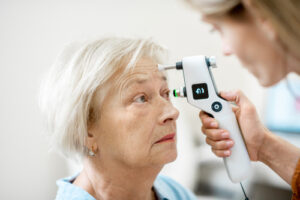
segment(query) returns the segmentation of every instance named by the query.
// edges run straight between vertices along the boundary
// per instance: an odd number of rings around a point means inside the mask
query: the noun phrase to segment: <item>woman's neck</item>
[[[141,199],[150,200],[155,199],[155,194],[152,188],[155,179],[158,174],[163,166],[158,166],[139,168],[131,168],[118,164],[98,163],[92,159],[88,159],[84,161],[83,170],[73,183],[74,184],[82,188],[98,200],[125,199],[123,200],[129,199],[127,200]]]

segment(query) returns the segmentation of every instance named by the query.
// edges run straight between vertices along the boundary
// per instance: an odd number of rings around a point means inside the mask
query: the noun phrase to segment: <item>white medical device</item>
[[[215,57],[208,57],[201,55],[200,56],[184,57],[181,62],[177,62],[175,66],[158,65],[159,70],[174,69],[183,70],[185,86],[178,90],[174,90],[173,93],[175,97],[179,96],[183,97],[187,97],[187,101],[194,106],[212,115],[218,122],[221,129],[227,130],[230,134],[230,138],[234,141],[234,145],[231,149],[231,156],[224,158],[224,162],[228,176],[233,183],[237,183],[247,178],[251,169],[250,159],[239,127],[235,115],[232,110],[230,103],[219,96],[214,81],[211,70],[211,67],[216,67],[216,62]]]

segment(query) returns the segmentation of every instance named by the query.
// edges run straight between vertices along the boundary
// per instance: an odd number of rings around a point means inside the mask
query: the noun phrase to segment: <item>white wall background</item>
[[[179,0],[54,0],[0,0],[0,89],[1,93],[0,108],[0,198],[5,200],[20,199],[26,200],[41,199],[47,200],[54,199],[56,191],[55,180],[70,174],[67,162],[56,154],[48,152],[47,141],[42,132],[41,118],[37,104],[38,89],[43,74],[47,71],[57,55],[67,43],[76,40],[107,35],[153,37],[157,41],[167,46],[170,50],[170,62],[174,62],[185,56],[201,54],[216,55],[218,59],[219,68],[214,70],[215,79],[220,90],[242,89],[257,106],[262,113],[264,92],[253,77],[244,69],[240,65],[235,57],[223,58],[221,51],[221,41],[216,33],[210,34],[210,26],[202,23],[198,14],[191,10]],[[195,163],[192,141],[196,134],[200,141],[204,139],[200,134],[200,121],[198,117],[198,111],[185,103],[183,99],[173,101],[182,113],[178,122],[179,144],[179,159],[168,167],[163,171],[188,187],[192,187]],[[170,88],[181,86],[182,80],[181,73],[172,71]]]

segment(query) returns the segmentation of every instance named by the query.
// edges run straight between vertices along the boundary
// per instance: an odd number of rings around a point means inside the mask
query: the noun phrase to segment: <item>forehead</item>
[[[134,83],[143,83],[151,80],[158,79],[163,81],[167,81],[165,74],[162,72],[158,70],[157,63],[152,60],[148,58],[143,58],[139,60],[136,64],[130,71],[125,73],[121,75],[118,82],[124,87],[124,85],[128,86]]]
[[[110,99],[110,101],[112,97],[119,97],[124,95],[124,91],[133,90],[135,89],[135,86],[146,83],[152,87],[153,86],[153,80],[158,80],[164,83],[165,84],[167,84],[166,77],[164,73],[158,70],[157,63],[150,59],[145,58],[141,58],[132,69],[127,72],[119,72],[114,76],[107,82],[105,84],[102,89],[105,92],[102,92],[100,97],[97,97],[97,99],[103,98],[103,101]],[[102,95],[105,94],[106,92],[106,95]]]

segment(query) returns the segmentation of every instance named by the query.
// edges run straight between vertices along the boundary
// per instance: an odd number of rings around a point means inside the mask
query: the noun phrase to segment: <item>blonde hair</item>
[[[232,15],[234,19],[238,19],[240,15],[237,16],[233,15],[233,11],[237,11],[241,12],[248,7],[243,4],[247,4],[256,12],[254,13],[260,15],[263,17],[269,19],[274,29],[277,33],[280,41],[283,46],[288,48],[288,50],[297,56],[300,56],[300,1],[296,0],[231,0],[185,0],[188,2],[195,8],[200,11],[203,15],[208,16]],[[239,9],[235,8],[239,7]]]
[[[137,39],[110,37],[80,44],[69,45],[60,55],[48,73],[42,85],[40,95],[40,108],[45,117],[47,132],[51,135],[50,148],[57,149],[64,155],[70,157],[81,158],[88,153],[85,145],[85,141],[88,131],[88,124],[92,119],[94,114],[90,113],[100,109],[93,108],[93,98],[96,93],[105,96],[105,91],[100,90],[102,86],[115,75],[121,72],[134,68],[135,64],[140,58],[145,57],[152,59],[156,62],[163,63],[166,57],[166,52],[165,48],[157,44],[150,39]]]
[[[262,16],[267,18],[270,21],[278,35],[281,42],[291,52],[296,56],[300,56],[300,11],[299,13],[300,7],[300,0],[252,0],[248,2],[250,2],[250,6],[253,6],[258,12],[256,13],[261,13]]]

